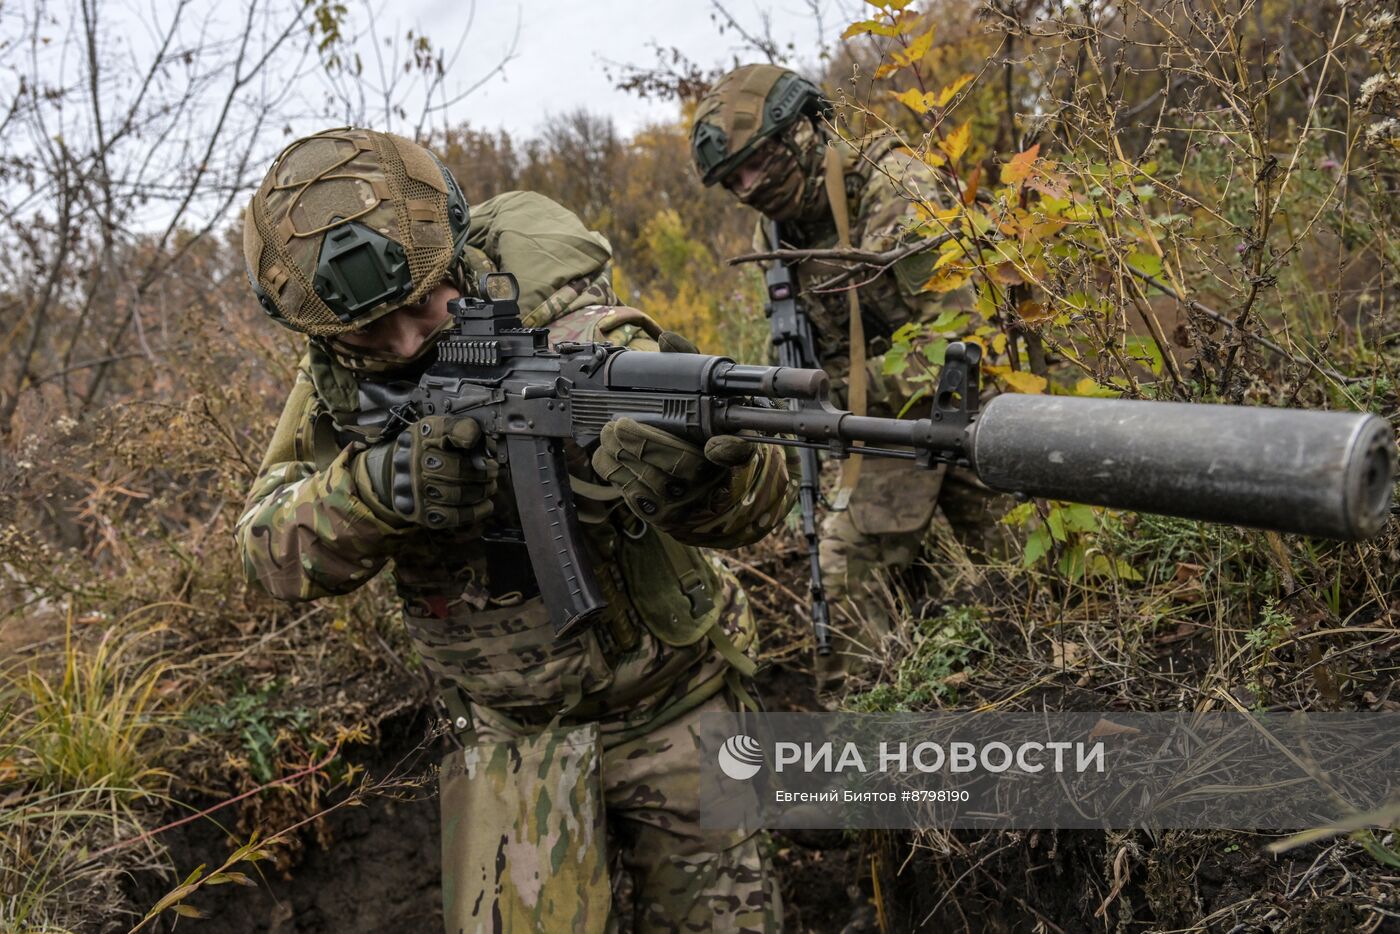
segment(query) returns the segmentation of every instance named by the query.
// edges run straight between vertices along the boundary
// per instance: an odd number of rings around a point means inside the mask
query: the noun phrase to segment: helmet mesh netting
[[[448,195],[408,175],[397,147],[417,145],[389,134],[353,130],[343,133],[318,134],[353,142],[355,137],[368,138],[375,144],[372,151],[359,153],[347,164],[326,167],[323,174],[383,174],[393,206],[399,242],[404,248],[413,285],[411,292],[401,300],[388,302],[352,322],[342,322],[314,291],[312,276],[298,264],[281,240],[278,227],[267,215],[265,199],[255,194],[250,215],[262,242],[258,272],[276,265],[286,272],[289,281],[278,291],[267,287],[282,316],[298,330],[313,336],[332,336],[354,330],[399,307],[417,303],[442,280],[452,262],[454,253],[447,214]],[[445,242],[445,246],[414,244],[414,231],[426,224],[448,233],[435,239]],[[408,202],[433,205],[433,217],[414,221]],[[317,234],[317,254],[326,234]],[[285,208],[289,214],[296,206],[295,200]]]

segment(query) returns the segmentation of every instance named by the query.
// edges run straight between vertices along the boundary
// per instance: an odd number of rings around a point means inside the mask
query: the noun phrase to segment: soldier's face
[[[461,296],[460,290],[444,282],[438,286],[422,301],[414,305],[405,306],[379,318],[360,330],[339,335],[338,340],[353,347],[411,358],[420,350],[428,337],[449,318],[448,302]]]
[[[725,180],[726,186],[736,193],[750,191],[758,184],[762,177],[764,168],[765,156],[763,152],[756,152],[735,168],[731,176]]]
[[[743,203],[776,220],[790,219],[801,205],[804,182],[802,171],[791,146],[775,138],[769,138],[761,143],[750,156],[733,169],[721,183]]]

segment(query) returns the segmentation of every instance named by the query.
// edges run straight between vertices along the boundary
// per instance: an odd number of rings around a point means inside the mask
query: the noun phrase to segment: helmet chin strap
[[[807,167],[804,163],[803,155],[797,146],[794,133],[784,132],[781,136],[781,142],[791,155],[796,170],[800,175],[801,180],[796,199],[798,207],[797,212],[800,215],[808,194],[810,179],[810,174]]]

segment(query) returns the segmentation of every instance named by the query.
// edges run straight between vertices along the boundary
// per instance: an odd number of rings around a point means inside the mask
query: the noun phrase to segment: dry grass
[[[17,777],[35,787],[55,792],[100,789],[109,791],[114,803],[128,803],[166,789],[170,773],[153,765],[155,747],[168,745],[168,725],[176,713],[157,691],[171,670],[160,657],[161,631],[108,629],[89,650],[75,643],[70,612],[62,654],[56,659],[38,658],[24,664],[22,673],[0,673],[0,696],[9,696],[18,709],[14,720]]]
[[[237,246],[212,234],[173,258],[142,242],[104,268],[162,266],[161,286],[135,299],[148,332],[120,337],[93,404],[84,403],[90,373],[33,384],[3,400],[11,408],[0,471],[0,622],[21,620],[63,646],[44,661],[6,667],[0,723],[0,930],[76,931],[126,910],[135,925],[149,906],[122,906],[114,877],[164,873],[184,899],[212,877],[165,864],[159,836],[94,859],[91,855],[210,804],[252,792],[225,813],[238,841],[296,825],[343,795],[343,760],[294,785],[265,785],[318,762],[342,735],[427,701],[384,583],[306,608],[276,604],[244,586],[230,533],[292,377],[299,346],[264,321],[246,293]],[[1400,240],[1394,148],[1372,147],[1365,126],[1396,126],[1391,83],[1355,107],[1372,52],[1394,80],[1396,26],[1379,25],[1360,42],[1361,18],[1382,16],[1385,3],[1336,3],[1258,4],[1224,24],[1169,1],[1104,5],[1089,23],[1083,6],[984,4],[980,23],[951,9],[922,76],[940,85],[964,72],[979,75],[939,129],[882,111],[921,151],[969,118],[974,140],[960,167],[963,193],[974,170],[990,192],[1006,159],[1038,142],[1072,189],[1114,209],[1078,218],[1078,244],[1046,250],[994,307],[1031,371],[1040,366],[1065,390],[1087,377],[1097,390],[1365,410],[1396,418],[1400,347],[1394,283]],[[909,624],[871,651],[878,673],[852,686],[852,702],[868,708],[1195,709],[1232,703],[1253,709],[1394,710],[1400,533],[1346,546],[1146,517],[1093,513],[1091,523],[1071,522],[1035,560],[971,558],[940,528],[924,568],[885,593]],[[954,834],[874,837],[892,925],[927,917],[967,931],[998,910],[1042,929],[1333,929],[1374,925],[1394,909],[1394,839],[1350,832],[1265,860],[1266,837],[1235,834]],[[811,647],[801,604],[804,558],[793,537],[778,536],[738,556],[772,662],[797,669]],[[56,318],[35,351],[36,373],[62,370],[66,342],[87,334],[75,318]],[[751,360],[763,320],[713,321],[715,333]],[[1152,261],[1189,306],[1129,270]],[[276,851],[284,867],[321,825],[313,821]],[[1051,504],[1024,514],[1023,537],[1051,527]],[[1019,299],[1046,301],[1057,314],[1039,322],[1023,320]],[[739,300],[715,283],[701,304],[731,310]],[[1172,8],[1171,35],[1152,38],[1150,16]],[[864,78],[851,99],[885,103]],[[133,291],[93,279],[101,296]],[[1267,335],[1283,356],[1246,336]]]

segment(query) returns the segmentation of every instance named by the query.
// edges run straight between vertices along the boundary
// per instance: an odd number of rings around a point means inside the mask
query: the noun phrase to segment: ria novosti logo
[[[967,773],[979,771],[993,775],[1013,770],[1031,775],[1048,769],[1052,772],[1105,773],[1106,748],[1102,739],[1089,744],[1082,741],[1026,742],[1014,745],[999,741],[980,743],[955,741],[945,744],[934,742],[878,742],[878,749],[864,748],[854,742],[775,742],[771,764],[775,774],[796,771],[806,774],[879,773]],[[731,779],[741,781],[753,778],[767,761],[761,744],[748,734],[734,734],[722,743],[716,756],[722,772]]]
[[[737,734],[725,741],[718,752],[717,759],[721,770],[728,778],[736,780],[748,780],[758,773],[763,763],[762,749],[758,741],[747,735]]]

